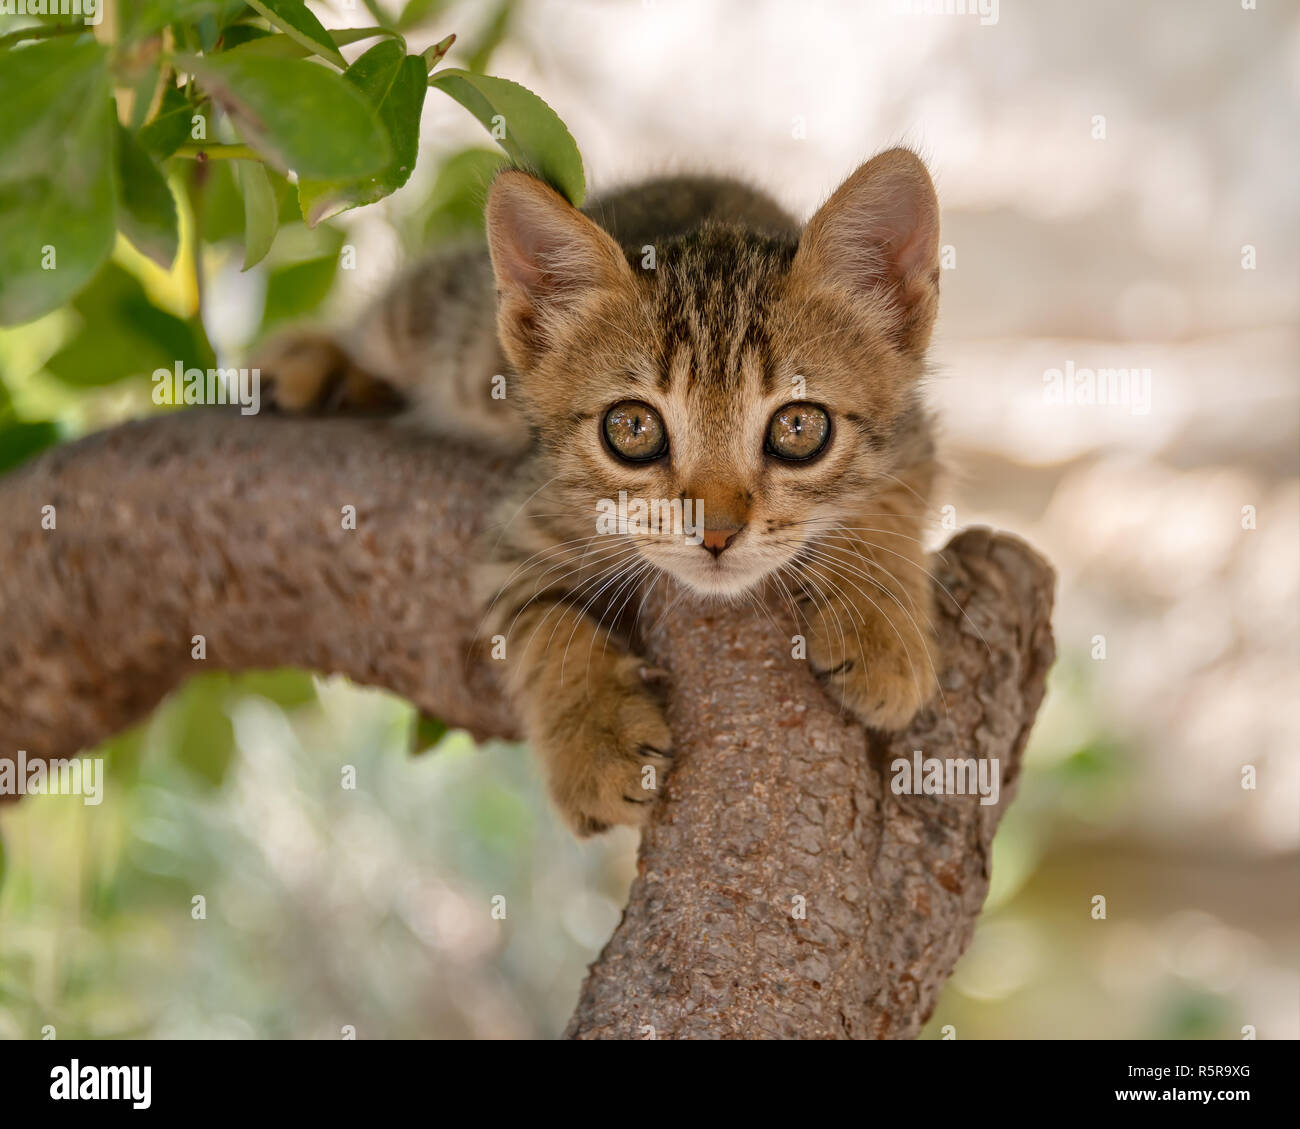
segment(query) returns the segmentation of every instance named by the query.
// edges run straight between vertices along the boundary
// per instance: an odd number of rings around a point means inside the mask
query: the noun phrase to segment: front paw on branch
[[[647,821],[671,763],[674,742],[662,708],[665,673],[649,667],[633,656],[625,656],[608,670],[576,679],[542,707],[548,717],[540,723],[535,742],[546,764],[551,795],[564,818],[579,836],[588,836],[618,825],[641,826]]]
[[[868,727],[886,731],[902,730],[932,697],[937,685],[930,643],[915,632],[890,640],[884,636],[893,632],[888,622],[841,631],[834,620],[829,627],[823,620],[819,630],[810,630],[808,658],[812,669],[830,698]]]

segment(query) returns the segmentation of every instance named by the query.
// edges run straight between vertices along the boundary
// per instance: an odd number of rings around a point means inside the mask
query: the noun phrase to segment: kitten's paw
[[[672,761],[672,735],[664,715],[656,673],[636,656],[624,656],[577,678],[543,705],[534,741],[547,767],[551,794],[562,815],[579,837],[586,837],[618,824],[638,826],[646,821]]]
[[[895,631],[883,617],[867,618],[854,624],[852,613],[841,607],[833,610],[820,609],[809,622],[808,655],[812,667],[831,698],[870,728],[888,731],[902,730],[931,698],[937,687],[930,641],[910,626]]]
[[[249,363],[261,373],[261,400],[268,410],[289,413],[330,413],[387,414],[402,407],[402,398],[392,387],[356,366],[347,352],[328,334],[308,329],[292,329],[273,336],[256,349]]]

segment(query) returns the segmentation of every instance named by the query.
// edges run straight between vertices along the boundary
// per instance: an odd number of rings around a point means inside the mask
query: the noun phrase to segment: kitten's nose
[[[703,533],[702,540],[703,547],[713,554],[716,559],[732,543],[743,527],[737,527],[723,528],[710,530],[706,529]]]

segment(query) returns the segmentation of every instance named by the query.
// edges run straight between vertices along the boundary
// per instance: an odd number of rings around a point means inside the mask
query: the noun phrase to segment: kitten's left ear
[[[828,284],[849,293],[855,300],[883,302],[892,319],[891,336],[902,351],[919,354],[927,346],[937,309],[939,208],[932,182],[922,160],[909,150],[896,148],[877,155],[854,172],[807,223],[792,268],[812,283]]]

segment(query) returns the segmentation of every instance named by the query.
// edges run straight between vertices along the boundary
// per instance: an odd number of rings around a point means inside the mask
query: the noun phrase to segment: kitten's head
[[[644,269],[641,247],[623,250],[610,235],[538,180],[515,170],[498,176],[489,195],[486,222],[499,295],[498,332],[554,482],[547,488],[573,538],[593,535],[598,517],[624,491],[631,504],[685,500],[702,504],[703,528],[693,538],[682,531],[630,532],[641,558],[704,593],[737,595],[794,560],[807,545],[864,510],[863,501],[885,484],[918,427],[917,390],[936,310],[938,283],[938,205],[923,162],[908,150],[893,149],[860,166],[811,219],[801,235],[782,239],[714,223],[655,246],[653,269]]]

